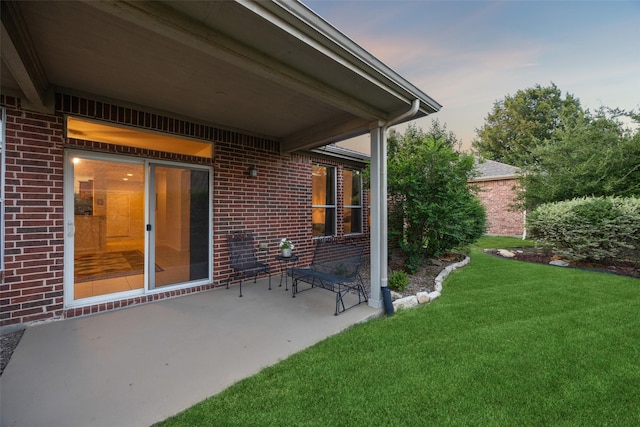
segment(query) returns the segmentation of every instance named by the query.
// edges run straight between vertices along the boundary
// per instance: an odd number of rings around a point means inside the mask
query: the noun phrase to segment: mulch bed
[[[431,259],[420,268],[417,273],[409,276],[409,286],[404,290],[398,293],[404,297],[415,295],[419,292],[430,292],[435,291],[435,279],[447,266],[462,261],[465,257],[464,255],[452,253],[436,259]],[[390,276],[392,272],[402,270],[406,271],[404,267],[406,258],[400,249],[389,249],[389,260],[388,267]],[[369,258],[367,257],[360,268],[360,272],[367,292],[370,292],[370,267]]]
[[[20,330],[15,332],[5,334],[0,336],[0,377],[4,370],[10,359],[13,352],[17,346],[25,330]]]
[[[637,278],[640,278],[640,264],[629,260],[611,260],[598,262],[576,261],[566,260],[559,256],[547,253],[535,248],[525,248],[511,251],[515,254],[515,258],[504,258],[543,264],[548,264],[552,261],[557,260],[563,260],[569,263],[569,268],[577,268],[592,271],[602,272]],[[496,256],[500,256],[497,249],[492,249],[484,251]]]

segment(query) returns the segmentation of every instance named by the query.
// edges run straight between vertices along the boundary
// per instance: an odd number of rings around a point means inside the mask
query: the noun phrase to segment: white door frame
[[[63,299],[65,308],[80,307],[130,298],[145,295],[159,293],[211,283],[213,278],[213,167],[184,163],[145,159],[105,153],[69,149],[64,152],[63,186],[64,230]],[[144,204],[144,222],[150,226],[151,230],[144,233],[145,260],[144,283],[144,288],[112,294],[108,294],[76,300],[74,296],[74,253],[75,231],[74,202],[74,169],[73,160],[74,156],[94,160],[109,161],[142,165],[145,171]],[[206,170],[209,175],[209,218],[208,227],[209,231],[208,246],[209,251],[208,258],[209,265],[208,272],[208,278],[195,281],[164,286],[154,289],[150,285],[152,280],[149,270],[151,265],[155,266],[154,249],[151,234],[155,228],[155,196],[151,197],[153,193],[152,180],[150,176],[152,165],[160,165],[198,170]],[[153,267],[151,275],[156,271]]]

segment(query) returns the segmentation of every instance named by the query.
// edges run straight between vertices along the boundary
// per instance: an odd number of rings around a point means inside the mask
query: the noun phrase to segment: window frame
[[[4,258],[5,252],[5,172],[6,144],[6,108],[0,108],[0,271],[4,271],[5,267],[5,262]]]
[[[343,234],[348,235],[361,234],[364,232],[363,215],[363,183],[361,173],[361,171],[354,169],[344,168],[342,173],[343,185],[343,191],[344,193],[346,179],[345,175],[348,171],[352,174],[351,179],[352,184],[354,182],[354,175],[358,177],[359,195],[359,205],[349,205],[345,204],[346,192],[343,196],[343,204],[342,208],[343,214]],[[354,219],[353,211],[359,211],[359,231],[346,231],[345,227],[346,223],[344,220],[347,208],[351,210],[351,224],[354,224],[353,217]],[[353,194],[353,184],[352,186],[352,196]]]
[[[337,167],[315,162],[312,165],[312,195],[311,193],[312,201],[312,213],[314,209],[325,209],[325,218],[327,214],[326,209],[333,209],[333,216],[332,220],[333,228],[328,234],[326,229],[324,235],[313,235],[313,216],[312,219],[312,237],[313,239],[334,237],[337,236],[337,225],[338,203],[337,180]],[[320,167],[333,170],[334,171],[332,180],[333,192],[333,204],[313,204],[313,167]],[[325,195],[325,202],[326,200],[326,193]]]

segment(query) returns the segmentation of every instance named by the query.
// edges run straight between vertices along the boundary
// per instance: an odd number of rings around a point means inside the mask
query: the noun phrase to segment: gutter
[[[367,164],[370,160],[370,156],[362,153],[333,145],[327,145],[318,148],[310,150],[313,153],[339,158],[345,160],[362,164]]]
[[[474,178],[468,181],[469,183],[484,182],[491,181],[506,180],[515,179],[519,178],[519,175],[515,174],[511,174],[509,175],[502,175],[479,177]]]
[[[300,1],[282,0],[273,0],[269,2],[263,2],[252,0],[239,0],[240,4],[255,11],[259,8],[272,14],[288,24],[290,28],[283,28],[281,23],[275,23],[291,34],[313,46],[319,51],[382,88],[400,100],[407,101],[414,98],[419,98],[425,107],[423,112],[425,116],[439,111],[443,106],[390,68]],[[265,19],[272,20],[269,16],[260,13]]]
[[[420,104],[420,99],[415,99],[412,103],[411,108],[407,111],[389,120],[384,124],[383,129],[385,132],[383,136],[386,144],[386,130],[390,127],[407,119],[414,116],[418,112]]]

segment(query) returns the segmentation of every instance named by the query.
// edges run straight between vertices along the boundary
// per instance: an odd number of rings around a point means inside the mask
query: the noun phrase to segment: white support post
[[[387,259],[386,198],[386,140],[384,133],[383,123],[373,122],[370,128],[371,173],[370,192],[370,221],[371,225],[370,236],[371,250],[370,254],[371,294],[369,300],[369,305],[375,308],[381,308],[383,303],[381,287],[387,285]]]
[[[387,307],[391,304],[388,287],[388,208],[387,175],[387,130],[390,126],[415,115],[419,108],[421,102],[417,99],[412,102],[411,108],[386,122],[377,121],[370,124],[371,165],[371,253],[370,257],[371,263],[371,296],[369,300],[369,305],[378,308],[382,307],[384,298],[383,293],[386,297],[385,309],[389,315],[393,313],[393,306]]]

